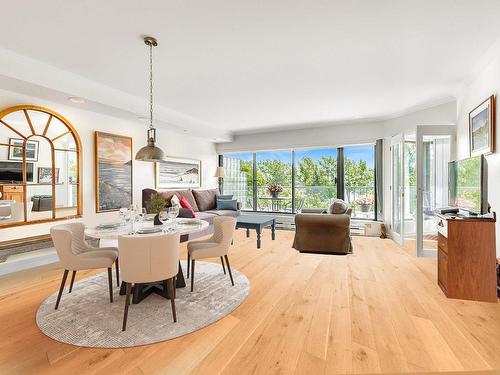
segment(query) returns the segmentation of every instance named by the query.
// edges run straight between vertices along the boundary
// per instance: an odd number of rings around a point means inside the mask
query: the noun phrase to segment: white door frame
[[[416,153],[417,165],[417,221],[416,244],[416,254],[421,257],[429,255],[424,251],[423,244],[423,195],[424,187],[423,164],[423,142],[424,136],[450,136],[450,160],[454,160],[456,153],[456,125],[418,125],[416,133],[416,145],[417,149]]]
[[[393,240],[402,246],[404,242],[404,210],[405,206],[404,201],[404,183],[405,179],[404,166],[405,157],[404,146],[404,142],[405,138],[403,133],[401,133],[396,135],[391,138],[391,146],[390,150],[391,158],[391,190],[391,229],[390,233]],[[398,195],[399,193],[400,205],[400,211],[399,215],[400,219],[400,233],[394,232],[394,194],[396,193],[394,190],[394,171],[393,148],[397,143],[400,148],[401,158],[399,176],[400,174],[399,190]]]

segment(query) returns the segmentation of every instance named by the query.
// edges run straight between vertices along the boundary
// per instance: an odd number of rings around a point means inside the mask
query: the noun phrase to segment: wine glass
[[[161,210],[159,214],[159,219],[163,224],[167,222],[169,218],[169,215],[167,210]]]
[[[168,214],[172,224],[172,228],[174,228],[176,227],[176,223],[175,219],[178,215],[179,214],[179,210],[178,207],[174,206],[168,208]]]
[[[138,212],[138,216],[140,224],[142,224],[146,216],[147,212],[146,208],[142,208],[140,212]]]
[[[120,207],[119,212],[121,223],[123,225],[125,225],[127,212],[129,210],[126,208],[121,208]]]

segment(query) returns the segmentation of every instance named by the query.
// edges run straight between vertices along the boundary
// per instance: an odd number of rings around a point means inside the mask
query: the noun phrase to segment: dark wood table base
[[[166,281],[159,281],[161,282],[147,283],[137,283],[133,285],[132,290],[132,303],[135,304],[139,303],[147,297],[153,293],[157,294],[167,299],[171,299],[167,288]],[[182,288],[186,287],[186,284],[181,265],[179,260],[179,270],[176,276],[175,281],[176,288]],[[120,286],[119,295],[126,295],[126,285],[123,281]]]

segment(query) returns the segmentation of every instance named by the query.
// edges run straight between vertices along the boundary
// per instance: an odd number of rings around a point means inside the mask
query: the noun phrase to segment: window
[[[257,211],[286,212],[292,213],[292,153],[289,149],[288,151],[278,151],[260,152],[256,153],[256,167],[257,203]]]
[[[224,169],[224,173],[223,188],[224,194],[233,194],[238,201],[242,203],[242,210],[253,210],[253,153],[237,153],[224,155],[223,161]]]
[[[301,208],[309,208],[328,207],[333,198],[337,198],[337,149],[333,148],[322,148],[318,149],[299,150],[295,151],[295,183],[296,211],[300,211]]]
[[[352,217],[366,219],[375,219],[375,151],[373,145],[362,146],[346,147],[343,149],[344,155],[344,200],[349,204],[352,209]]]
[[[334,198],[342,198],[353,208],[353,218],[373,220],[377,218],[377,211],[375,177],[375,144],[360,146],[353,146],[338,148],[323,148],[251,152],[227,154],[222,157],[225,174],[223,182],[223,191],[227,194],[233,194],[243,205],[243,210],[270,212],[293,213],[299,212],[304,208],[328,208]]]

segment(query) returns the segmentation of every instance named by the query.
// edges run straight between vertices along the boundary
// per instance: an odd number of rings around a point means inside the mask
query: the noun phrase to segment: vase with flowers
[[[368,213],[371,209],[374,203],[374,201],[372,197],[361,197],[356,200],[356,204],[360,207],[362,213]]]
[[[280,193],[283,192],[283,188],[281,185],[277,184],[270,184],[267,189],[272,198],[278,198]]]

